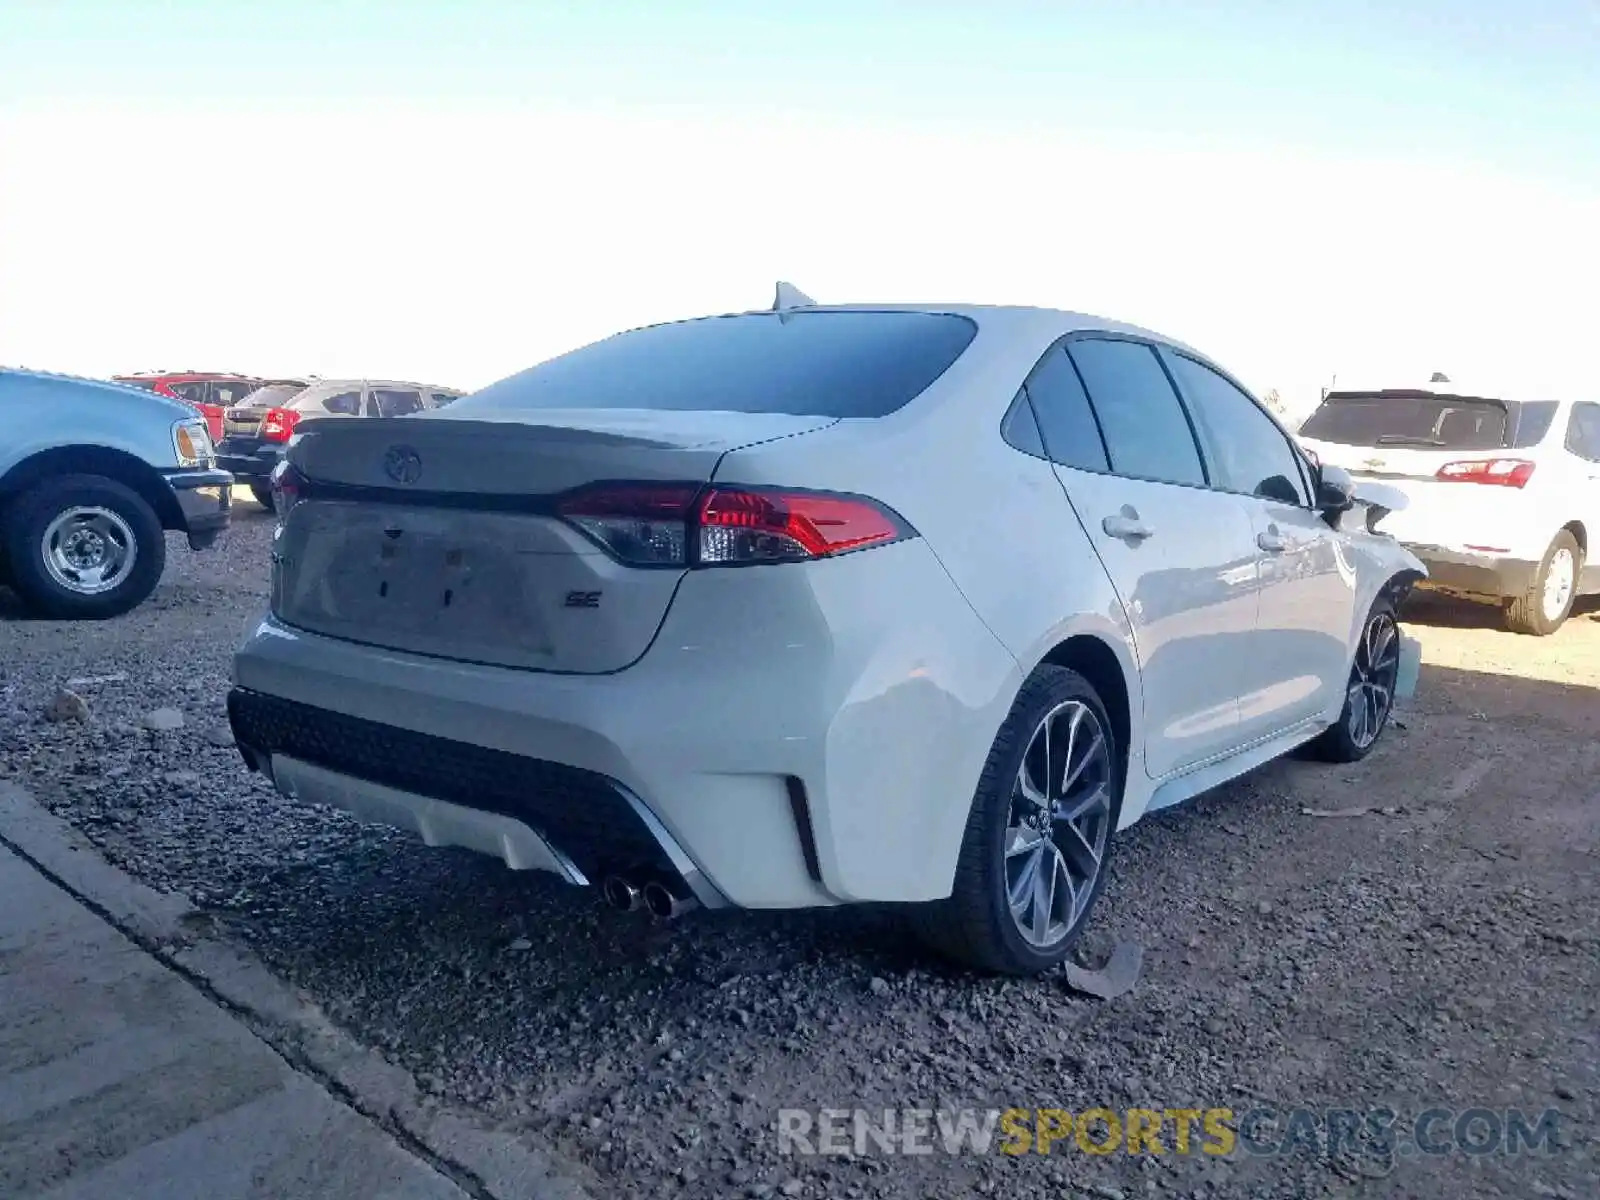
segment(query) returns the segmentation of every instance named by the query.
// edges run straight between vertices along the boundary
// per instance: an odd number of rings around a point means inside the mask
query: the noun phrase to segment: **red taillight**
[[[718,566],[799,561],[826,557],[900,540],[913,532],[891,511],[865,497],[765,488],[632,483],[598,485],[570,494],[558,504],[558,513],[626,564],[644,566]]]
[[[823,557],[898,540],[905,534],[899,521],[875,502],[862,498],[812,493],[714,488],[701,500],[698,509],[700,563],[768,562]]]
[[[260,426],[259,435],[262,440],[273,442],[287,442],[292,435],[293,431],[301,416],[299,412],[281,408],[271,408],[265,413]]]
[[[1439,481],[1472,483],[1517,488],[1523,488],[1532,476],[1536,464],[1532,461],[1517,459],[1485,459],[1460,461],[1448,463],[1441,467],[1435,475]]]
[[[280,524],[286,519],[289,512],[301,498],[306,480],[305,476],[292,464],[285,460],[279,462],[270,475],[270,488],[273,498],[273,508]]]

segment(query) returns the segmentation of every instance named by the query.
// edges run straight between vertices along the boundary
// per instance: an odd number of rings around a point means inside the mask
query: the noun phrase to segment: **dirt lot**
[[[110,860],[144,881],[186,894],[223,932],[309,996],[346,1030],[414,1073],[424,1089],[482,1122],[548,1145],[597,1196],[1343,1196],[1600,1196],[1594,1132],[1600,1077],[1600,618],[1591,610],[1550,640],[1523,639],[1494,630],[1489,612],[1428,602],[1407,615],[1426,646],[1421,692],[1376,755],[1356,768],[1282,761],[1128,833],[1086,952],[1126,937],[1145,947],[1144,974],[1134,992],[1108,1003],[1076,996],[1057,979],[1002,983],[949,971],[916,951],[886,912],[698,915],[669,928],[605,910],[596,897],[465,854],[429,850],[330,813],[287,804],[243,770],[222,729],[230,650],[263,606],[269,524],[247,501],[225,546],[198,557],[175,545],[167,580],[148,606],[118,623],[69,626],[0,619],[0,775],[12,777],[86,833]],[[1405,1122],[1430,1107],[1564,1113],[1549,1153],[1387,1157],[1373,1146],[1329,1155],[1312,1146],[1279,1157],[1176,1155],[1086,1155],[1066,1143],[1049,1156],[781,1158],[773,1131],[780,1107],[1138,1108],[1393,1108]],[[111,676],[81,688],[92,710],[87,724],[42,719],[57,687],[73,676]],[[149,733],[141,720],[163,706],[185,715],[181,732]]]

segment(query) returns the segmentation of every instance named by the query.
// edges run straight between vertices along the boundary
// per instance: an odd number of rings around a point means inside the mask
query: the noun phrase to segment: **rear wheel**
[[[1349,763],[1364,759],[1375,746],[1387,726],[1392,713],[1395,688],[1399,678],[1401,638],[1393,604],[1386,598],[1380,598],[1370,611],[1357,646],[1346,688],[1346,700],[1337,721],[1308,746],[1313,756],[1332,762]]]
[[[1059,966],[1078,938],[1102,889],[1120,804],[1119,753],[1105,708],[1091,684],[1070,669],[1048,666],[1037,669],[1022,689],[993,746],[977,790],[963,840],[952,896],[914,909],[914,928],[932,948],[966,965],[1002,974],[1031,975]]]
[[[275,503],[271,487],[267,484],[252,483],[249,490],[256,501],[269,511],[275,511]]]
[[[1527,592],[1513,599],[1506,608],[1506,624],[1511,631],[1536,636],[1548,636],[1560,628],[1570,614],[1577,592],[1577,582],[1582,568],[1582,552],[1572,532],[1565,529],[1558,533],[1548,549]]]
[[[165,537],[159,520],[149,504],[129,487],[103,476],[75,475],[46,480],[15,500],[0,519],[0,540],[4,543],[12,584],[30,610],[50,619],[103,619],[125,614],[146,599],[159,582],[165,563]]]

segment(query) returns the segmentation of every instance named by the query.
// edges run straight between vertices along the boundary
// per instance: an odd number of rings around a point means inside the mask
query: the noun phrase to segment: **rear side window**
[[[277,383],[263,386],[249,393],[240,403],[240,407],[259,408],[284,407],[306,390],[304,385],[296,383]]]
[[[1071,342],[1067,350],[1075,363],[1099,421],[1112,471],[1118,474],[1141,479],[1204,487],[1206,480],[1197,444],[1182,405],[1153,349],[1141,343],[1118,340],[1086,339]]]
[[[456,400],[460,398],[459,394],[435,391],[430,393],[430,397],[433,407],[438,408],[446,407]]]
[[[196,404],[205,402],[207,386],[204,382],[176,382],[168,385],[175,396],[189,403]]]
[[[421,392],[410,390],[373,388],[371,394],[375,415],[382,417],[398,417],[421,411],[423,407]]]
[[[1585,402],[1573,405],[1565,445],[1570,452],[1591,462],[1600,462],[1600,404]]]
[[[1047,353],[1027,379],[1025,390],[1033,406],[1047,456],[1065,466],[1101,472],[1110,471],[1110,462],[1087,395],[1072,362],[1063,348],[1057,345]]]
[[[1498,401],[1411,393],[1330,394],[1300,429],[1302,436],[1316,440],[1361,447],[1402,446],[1456,450],[1505,449],[1511,422],[1506,406]]]
[[[350,416],[361,416],[361,393],[357,391],[347,391],[326,397],[321,402],[322,408],[330,414]]]
[[[457,401],[456,410],[580,408],[725,411],[849,418],[886,416],[907,404],[946,371],[974,339],[977,325],[962,316],[918,312],[802,311],[749,314],[673,323],[620,334],[538,365]]]

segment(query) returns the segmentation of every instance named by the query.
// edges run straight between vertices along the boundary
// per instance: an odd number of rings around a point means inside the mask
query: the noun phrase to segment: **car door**
[[[1247,741],[1267,737],[1338,706],[1349,672],[1350,640],[1356,621],[1356,580],[1340,536],[1312,506],[1309,468],[1281,427],[1244,390],[1213,367],[1183,353],[1163,349],[1163,356],[1194,418],[1211,467],[1213,488],[1234,494],[1248,508],[1253,526],[1261,588],[1256,633],[1245,665],[1246,676],[1240,695],[1240,733]]]
[[[422,411],[424,407],[421,390],[412,388],[373,386],[371,390],[371,415],[382,417],[395,417],[407,415]]]
[[[1041,359],[1025,386],[1055,471],[1127,611],[1140,661],[1147,734],[1145,768],[1156,779],[1226,753],[1236,744],[1241,659],[1256,621],[1255,566],[1250,519],[1239,498],[1207,489],[1204,464],[1188,419],[1152,347],[1136,340],[1070,337]]]
[[[1580,402],[1572,406],[1565,444],[1566,450],[1580,460],[1576,474],[1576,515],[1583,520],[1589,536],[1589,555],[1579,590],[1585,592],[1600,592],[1600,403]]]

